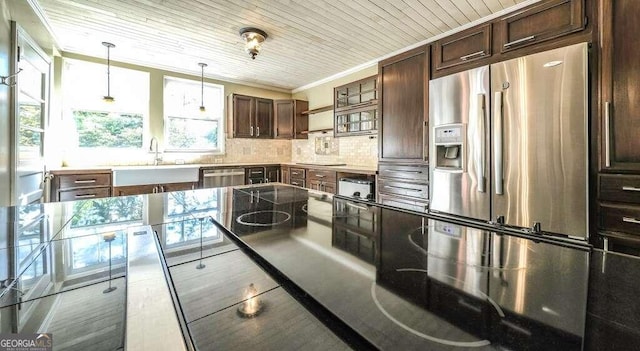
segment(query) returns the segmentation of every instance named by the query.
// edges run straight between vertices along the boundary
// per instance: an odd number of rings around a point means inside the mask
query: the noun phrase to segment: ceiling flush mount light
[[[107,42],[102,42],[102,45],[106,47],[107,49],[107,95],[102,98],[106,102],[114,102],[115,99],[110,95],[110,49],[115,47],[115,45],[111,43]]]
[[[264,42],[268,36],[265,32],[256,28],[248,27],[240,29],[240,34],[245,42],[245,50],[254,60],[260,51],[262,42]]]
[[[199,108],[201,112],[205,112],[206,109],[205,109],[203,97],[204,85],[204,68],[208,66],[206,63],[198,63],[198,64],[201,68],[201,105]]]

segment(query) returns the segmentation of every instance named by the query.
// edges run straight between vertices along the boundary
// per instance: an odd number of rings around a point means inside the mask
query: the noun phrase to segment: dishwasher
[[[212,188],[229,186],[238,185],[245,185],[245,172],[244,168],[217,168],[215,169],[207,169],[203,170],[203,188]]]

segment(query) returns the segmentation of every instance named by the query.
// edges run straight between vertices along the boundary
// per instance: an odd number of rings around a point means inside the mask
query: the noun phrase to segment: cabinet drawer
[[[302,179],[290,179],[290,180],[289,184],[301,187],[306,187],[306,181]]]
[[[500,39],[500,48],[501,52],[505,52],[545,41],[565,35],[583,29],[585,25],[583,0],[553,0],[543,2],[538,5],[512,15],[498,22],[497,26],[501,34]]]
[[[603,201],[624,202],[636,204],[640,205],[640,176],[626,175],[600,175],[599,180],[599,199]]]
[[[308,171],[307,169],[307,180],[319,180],[323,181],[336,182],[336,172],[334,171],[318,170],[309,169]]]
[[[426,212],[428,209],[429,202],[425,201],[408,198],[392,195],[382,194],[378,194],[378,199],[379,203],[390,206],[406,209],[419,212]]]
[[[248,178],[260,178],[258,177],[264,178],[265,174],[265,168],[263,167],[254,167],[250,168],[247,168],[246,172]]]
[[[110,187],[98,187],[94,188],[90,188],[61,191],[59,193],[59,201],[70,201],[88,199],[109,197],[111,194]]]
[[[606,205],[599,205],[599,228],[609,231],[616,231],[634,234],[640,236],[640,206],[628,206]]]
[[[440,40],[433,44],[433,61],[434,71],[467,63],[491,56],[491,23],[481,27],[469,29]]]
[[[110,186],[111,186],[111,173],[96,173],[94,174],[87,174],[65,175],[59,175],[59,189],[65,189],[83,187]]]
[[[412,166],[390,165],[379,164],[379,173],[380,177],[391,178],[395,178],[415,181],[416,182],[423,182],[427,183],[429,179],[429,172],[428,167]]]
[[[428,185],[426,184],[405,182],[389,179],[379,178],[378,184],[379,186],[379,192],[382,193],[394,195],[408,196],[422,199],[428,199]]]
[[[306,178],[306,170],[301,168],[290,168],[290,177],[293,178],[302,178],[302,179]]]

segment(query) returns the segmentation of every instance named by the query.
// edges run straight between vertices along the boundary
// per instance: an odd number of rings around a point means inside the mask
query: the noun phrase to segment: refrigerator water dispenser
[[[466,146],[465,143],[465,125],[461,123],[457,124],[451,124],[434,127],[434,145],[436,149],[436,162],[435,169],[440,170],[459,172],[464,172],[465,163],[464,160]]]

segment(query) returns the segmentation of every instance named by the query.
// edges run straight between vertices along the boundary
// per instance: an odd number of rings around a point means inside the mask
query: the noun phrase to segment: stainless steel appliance
[[[220,168],[218,169],[207,169],[203,170],[203,188],[210,188],[230,186],[237,185],[244,185],[245,172],[244,168]]]
[[[430,210],[488,221],[497,221],[511,226],[530,227],[533,232],[543,231],[563,234],[587,239],[588,188],[587,85],[587,43],[582,43],[503,62],[436,79],[430,82],[430,173],[431,177],[430,198]]]
[[[363,199],[368,200],[374,200],[375,198],[374,182],[371,180],[359,178],[350,178],[346,177],[344,178],[340,178],[339,183],[338,190],[338,194],[341,195]]]

